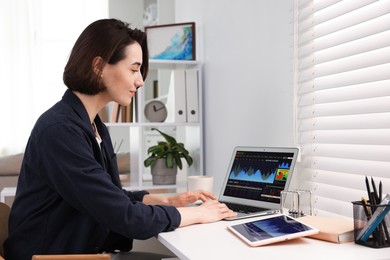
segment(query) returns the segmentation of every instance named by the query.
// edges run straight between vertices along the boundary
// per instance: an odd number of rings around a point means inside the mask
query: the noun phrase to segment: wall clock
[[[148,121],[153,122],[164,122],[167,117],[167,109],[164,103],[158,100],[151,100],[153,101],[149,101],[145,106],[144,111],[145,117]]]

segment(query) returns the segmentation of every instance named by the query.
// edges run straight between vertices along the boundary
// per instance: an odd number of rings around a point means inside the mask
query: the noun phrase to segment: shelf
[[[172,192],[180,190],[186,190],[187,175],[200,175],[204,173],[202,99],[201,62],[192,60],[187,61],[167,60],[150,60],[149,64],[152,71],[148,76],[149,82],[145,82],[145,87],[140,89],[137,94],[137,101],[133,116],[138,122],[118,122],[114,123],[110,122],[105,123],[109,130],[114,150],[117,154],[129,154],[128,159],[128,163],[121,161],[122,183],[123,188],[127,190],[147,190],[151,192],[158,193],[161,191],[167,191]],[[150,175],[150,167],[144,167],[144,160],[148,157],[147,149],[152,145],[164,139],[156,132],[151,130],[152,127],[158,128],[173,136],[179,141],[184,144],[189,151],[193,159],[193,164],[189,168],[184,162],[183,169],[179,170],[176,180],[178,184],[172,185],[153,185],[151,178],[145,178],[146,175]],[[198,102],[197,106],[199,118],[193,118],[189,119],[177,118],[173,116],[167,118],[164,122],[148,122],[144,115],[144,106],[149,100],[161,97],[166,97],[167,106],[172,115],[175,110],[174,103],[176,96],[180,89],[187,88],[187,84],[192,87],[196,86],[198,92],[196,101],[192,100],[192,104]],[[178,75],[188,76],[187,80],[182,81]],[[191,121],[189,122],[176,122],[178,121]],[[172,86],[173,92],[169,92]],[[183,99],[187,100],[186,95]],[[126,172],[129,167],[129,173]],[[184,105],[187,106],[186,100]]]
[[[130,191],[145,190],[153,191],[154,190],[174,190],[185,191],[187,190],[187,186],[186,182],[181,181],[176,183],[177,184],[169,185],[153,185],[152,181],[146,181],[148,182],[143,182],[143,184],[141,185],[132,185],[134,184],[129,185],[125,185],[124,184],[123,189]]]
[[[186,69],[198,66],[199,64],[200,66],[200,62],[195,60],[160,60],[150,59],[149,61],[149,65],[150,69],[168,69],[172,70],[177,69]]]
[[[136,122],[128,123],[123,123],[120,122],[116,123],[106,123],[104,124],[108,127],[160,127],[179,126],[177,127],[184,126],[199,126],[200,124],[199,122],[195,122],[175,123],[169,123],[161,122],[163,123],[151,122],[144,122],[140,123]]]

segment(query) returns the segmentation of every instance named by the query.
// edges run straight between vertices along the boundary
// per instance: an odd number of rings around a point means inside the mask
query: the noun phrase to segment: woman
[[[6,259],[31,259],[32,254],[71,254],[128,251],[132,249],[132,239],[146,239],[154,236],[161,232],[171,231],[179,227],[197,223],[207,223],[236,215],[224,205],[216,201],[211,193],[203,191],[189,192],[172,196],[152,196],[145,191],[129,192],[122,189],[120,184],[116,159],[108,132],[97,113],[110,102],[114,101],[124,106],[130,104],[138,88],[143,86],[148,70],[148,52],[145,32],[128,28],[127,24],[114,19],[105,19],[94,22],[84,30],[74,45],[63,75],[64,82],[68,89],[61,100],[40,117],[33,129],[26,148],[15,199],[10,216],[9,229],[9,237],[5,244]],[[200,207],[183,207],[199,199],[205,202]]]

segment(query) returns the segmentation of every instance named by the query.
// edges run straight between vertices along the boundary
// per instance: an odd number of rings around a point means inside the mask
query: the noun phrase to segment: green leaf
[[[166,164],[167,168],[173,168],[174,164],[174,158],[172,153],[168,153],[166,157]]]
[[[157,131],[165,138],[168,143],[176,144],[177,143],[175,138],[174,138],[171,136],[170,136],[155,128],[150,129],[153,130]]]
[[[157,131],[164,137],[165,141],[158,141],[156,145],[149,147],[148,150],[149,157],[144,160],[144,166],[147,167],[151,166],[157,159],[163,158],[165,159],[165,163],[168,168],[179,167],[181,170],[183,166],[181,158],[184,158],[190,167],[193,163],[193,160],[189,153],[185,148],[183,143],[177,143],[176,139],[173,137],[164,133],[156,128],[151,129]]]
[[[175,157],[176,163],[179,169],[182,169],[182,163],[180,157],[176,157],[176,159]]]
[[[147,167],[152,166],[150,165],[154,164],[152,163],[158,159],[154,157],[151,157],[147,158],[144,162],[144,166]]]

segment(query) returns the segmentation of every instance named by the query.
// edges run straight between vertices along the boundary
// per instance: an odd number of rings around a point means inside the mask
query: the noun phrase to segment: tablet
[[[227,226],[228,229],[237,236],[249,245],[255,247],[283,241],[306,236],[317,234],[319,230],[311,226],[307,225],[303,223],[298,220],[286,215],[275,215],[268,217],[239,224],[232,224]]]

